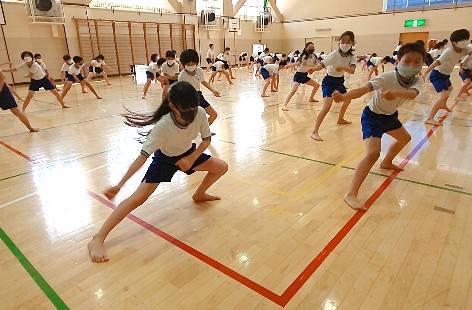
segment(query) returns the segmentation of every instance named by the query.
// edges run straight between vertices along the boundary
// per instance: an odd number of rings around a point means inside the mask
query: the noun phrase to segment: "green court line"
[[[0,237],[2,240],[12,253],[18,260],[24,268],[57,309],[69,309],[69,308],[53,289],[29,261],[14,243],[3,230],[4,229],[0,228]]]
[[[403,178],[397,177],[394,179],[397,180],[424,186],[457,193],[472,196],[471,192],[462,191],[446,187],[439,186],[432,184]],[[286,156],[318,163],[331,166],[336,166],[336,164],[322,161],[310,158],[285,153],[262,148],[259,149],[259,150],[267,152]],[[389,175],[373,172],[369,172],[369,174],[384,177],[388,179]],[[355,170],[355,168],[346,166],[340,166],[342,168],[350,170]],[[225,143],[236,145],[236,143],[230,141],[218,140]]]

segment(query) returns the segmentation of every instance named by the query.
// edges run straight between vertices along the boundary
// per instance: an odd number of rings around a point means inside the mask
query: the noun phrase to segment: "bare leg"
[[[229,84],[233,84],[233,83],[230,78],[230,76],[226,71],[222,71],[222,72],[226,77],[229,83]]]
[[[95,73],[93,72],[89,72],[89,73],[86,79],[88,83],[89,82],[90,82],[95,75]]]
[[[194,168],[195,171],[207,171],[206,175],[192,197],[194,201],[203,201],[220,200],[220,197],[208,194],[206,192],[210,186],[214,184],[219,178],[227,172],[228,168],[228,164],[222,160],[217,158],[212,157],[208,160],[202,164]]]
[[[106,85],[111,85],[111,83],[110,83],[107,75],[105,71],[102,71],[102,75],[106,82]]]
[[[269,97],[269,95],[266,95],[266,91],[271,81],[271,78],[270,77],[266,79],[265,82],[261,96],[262,97]]]
[[[81,84],[85,84],[86,87],[89,88],[96,97],[98,99],[102,99],[97,93],[91,84],[86,80],[82,80],[81,83]]]
[[[466,79],[464,82],[464,83],[460,89],[458,94],[456,98],[456,100],[461,100],[461,98],[460,98],[462,94],[467,93],[467,91],[472,84],[472,80],[470,79]]]
[[[348,107],[350,105],[351,101],[349,100],[347,101],[343,101],[342,106],[341,106],[338,118],[337,124],[342,125],[349,124],[353,123],[352,122],[345,120],[344,117]]]
[[[323,99],[323,106],[316,119],[314,129],[312,133],[311,138],[316,141],[323,141],[323,140],[319,134],[319,129],[324,119],[330,110],[332,105],[333,99],[332,97],[326,97],[324,98]]]
[[[288,104],[290,101],[292,97],[296,92],[297,91],[300,84],[297,82],[293,82],[292,88],[290,92],[288,93],[283,106],[282,109],[284,111],[288,111]]]
[[[381,145],[381,139],[379,138],[372,137],[364,140],[366,148],[366,155],[357,166],[349,189],[348,193],[345,194],[344,199],[347,204],[352,208],[356,210],[368,210],[358,199],[358,193],[360,188],[362,184],[366,178],[370,170],[378,159],[380,155]]]
[[[449,112],[451,112],[451,111],[447,106],[446,104],[449,97],[451,90],[452,92],[452,87],[451,87],[446,91],[441,91],[440,96],[431,109],[430,113],[427,120],[426,119],[425,123],[438,126],[442,126],[442,123],[438,122],[434,118],[436,114],[440,109],[444,109]]]
[[[27,128],[32,132],[36,132],[40,130],[37,128],[33,128],[30,123],[26,115],[17,107],[10,109],[10,110]]]
[[[132,195],[119,204],[115,210],[111,213],[98,232],[94,235],[92,240],[88,244],[89,255],[92,261],[97,263],[109,261],[104,248],[104,242],[111,230],[115,227],[131,212],[139,206],[143,204],[155,190],[160,183],[147,183],[144,181]]]
[[[54,95],[60,104],[61,104],[62,108],[69,108],[69,106],[65,105],[65,104],[61,95],[56,89],[49,90],[51,91]]]
[[[31,90],[28,90],[28,92],[27,96],[24,101],[22,107],[22,112],[25,112],[26,109],[34,95],[35,92]]]
[[[398,166],[393,164],[393,160],[399,153],[409,142],[411,139],[411,137],[404,127],[400,128],[386,133],[395,139],[389,148],[385,157],[381,163],[379,167],[383,169],[398,170],[403,171],[404,169]]]
[[[14,88],[7,84],[6,85],[10,91],[18,100],[23,101],[23,98],[21,98]]]
[[[318,100],[314,99],[314,97],[316,93],[320,86],[317,82],[312,79],[310,81],[305,84],[312,86],[313,88],[311,92],[309,102],[319,102]]]
[[[144,86],[142,99],[145,99],[145,97],[147,93],[152,81],[150,80],[152,79],[148,78]]]
[[[67,94],[70,90],[72,86],[72,82],[68,81],[64,84],[64,86],[62,92],[61,97],[64,99]]]

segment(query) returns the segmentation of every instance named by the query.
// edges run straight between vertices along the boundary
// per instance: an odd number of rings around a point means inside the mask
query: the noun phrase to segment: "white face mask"
[[[461,49],[466,48],[468,46],[469,42],[468,40],[462,40],[464,41],[460,41],[456,43],[456,46]]]
[[[398,73],[402,76],[407,78],[412,77],[413,77],[421,71],[422,67],[423,66],[414,66],[404,65],[399,63],[397,66]]]
[[[26,56],[26,58],[25,56],[23,60],[26,62],[31,62],[32,61],[32,57]]]
[[[173,60],[167,60],[167,64],[170,66],[171,66],[176,62]]]
[[[197,67],[196,65],[190,66],[191,65],[186,65],[185,68],[187,71],[195,71]]]
[[[351,49],[352,45],[350,44],[339,44],[339,46],[340,50],[344,52],[348,52]]]
[[[70,65],[74,64],[73,63],[73,61],[67,61],[66,63]]]
[[[38,63],[42,63],[42,59],[38,59],[36,60]]]

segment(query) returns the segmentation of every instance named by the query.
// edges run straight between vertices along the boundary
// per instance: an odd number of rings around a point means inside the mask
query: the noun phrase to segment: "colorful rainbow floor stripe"
[[[364,215],[366,213],[358,210],[339,231],[281,295],[277,294],[244,276],[179,240],[132,214],[128,214],[128,218],[153,233],[224,274],[282,307],[285,307],[288,303],[316,271],[326,259],[341,242]],[[376,201],[398,175],[401,171],[393,171],[389,176],[369,198],[364,205],[368,208]],[[414,148],[401,164],[400,167],[405,167],[409,162],[419,151],[438,128],[438,126],[434,126],[427,134]],[[56,305],[58,299],[63,302],[45,280],[41,282],[35,280],[36,273],[30,274],[50,300]],[[105,205],[113,209],[117,208],[114,204],[97,194],[91,191],[87,191],[88,195]],[[0,141],[2,145],[29,161],[34,163],[33,159],[4,142]],[[12,242],[5,233],[1,230],[4,235],[2,239],[5,243],[10,242],[14,247],[13,249],[9,246],[10,250],[16,255],[13,250],[18,248]],[[438,122],[442,123],[450,113],[445,113]],[[22,253],[18,259],[21,261],[26,259]],[[25,269],[29,272],[27,267],[24,265]],[[35,270],[33,266],[28,262],[31,267]],[[65,304],[61,306],[67,308]]]

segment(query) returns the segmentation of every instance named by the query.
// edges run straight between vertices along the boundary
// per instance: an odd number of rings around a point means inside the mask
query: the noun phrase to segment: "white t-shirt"
[[[76,64],[73,64],[69,66],[68,73],[72,75],[73,74],[78,75],[82,73],[82,69],[84,65],[85,64],[80,65],[78,69],[75,65]]]
[[[472,70],[472,55],[467,55],[462,61],[462,67],[465,69]],[[468,44],[470,45],[468,46],[472,48],[472,44]]]
[[[437,59],[440,63],[441,64],[434,69],[438,71],[441,73],[446,75],[450,75],[451,74],[453,70],[455,65],[458,63],[461,58],[472,53],[472,47],[468,46],[461,51],[460,53],[456,52],[452,46],[446,48],[439,58]]]
[[[414,89],[419,92],[423,83],[422,79],[416,76],[409,85],[405,85],[400,79],[400,77],[397,73],[397,71],[391,71],[389,72],[383,73],[372,79],[368,83],[374,92],[372,99],[368,103],[370,110],[378,114],[390,115],[396,112],[397,110],[407,99],[397,97],[396,99],[389,101],[385,99],[381,98],[382,91],[391,90],[403,90]]]
[[[381,57],[372,57],[369,59],[371,63],[375,66],[379,66],[380,65],[383,58]]]
[[[24,62],[16,67],[16,68],[19,72],[20,70],[25,71],[29,73],[33,73],[32,79],[36,80],[40,80],[44,78],[45,76],[45,74],[41,67],[37,62],[33,61],[32,66],[30,67]]]
[[[101,67],[103,63],[104,65],[105,63],[105,61],[98,61],[95,59],[91,61],[91,66],[94,67]]]
[[[273,63],[273,57],[271,56],[265,56],[263,59],[264,64],[268,64]]]
[[[169,76],[174,77],[174,76],[179,74],[180,70],[179,68],[179,64],[175,60],[172,66],[170,66],[168,65],[167,61],[162,64],[161,69],[162,74],[166,74]]]
[[[300,58],[297,60],[302,62],[301,63],[298,67],[297,70],[299,72],[305,73],[310,68],[308,67],[313,67],[316,61],[316,55],[312,54],[310,54],[307,59],[305,55],[301,58]]]
[[[43,71],[44,72],[46,73],[47,67],[46,65],[42,60],[40,64],[38,61],[38,63]]]
[[[214,51],[211,49],[210,48],[207,52],[207,58],[214,59],[215,57]]]
[[[217,59],[222,60],[223,60],[223,53],[219,53],[217,56]]]
[[[154,73],[156,72],[158,67],[157,66],[157,62],[153,62],[151,61],[148,66],[147,71],[152,72],[150,73]]]
[[[270,75],[277,74],[278,74],[279,70],[279,64],[267,64],[262,67],[264,68],[268,71]]]
[[[224,53],[223,54],[221,59],[227,62],[229,62],[231,55]]]
[[[202,68],[198,67],[197,66],[195,73],[193,76],[188,73],[185,69],[181,71],[178,77],[178,81],[185,81],[190,83],[197,91],[201,91],[201,86],[200,88],[201,83],[205,81],[204,76],[204,72]]]
[[[288,54],[287,57],[291,59],[293,58],[295,52],[292,52]]]
[[[394,51],[398,52],[399,50],[402,46],[403,45],[397,45],[397,46]]]
[[[63,72],[67,72],[71,64],[72,65],[75,63],[71,62],[70,64],[66,62],[64,62],[61,68],[62,73]]]
[[[270,53],[266,53],[262,52],[259,56],[259,59],[263,60],[265,57],[270,56]]]
[[[225,64],[221,61],[218,61],[214,63],[213,66],[214,67],[215,67],[217,72],[220,72],[224,70],[223,65]]]
[[[349,67],[352,65],[356,65],[357,61],[357,56],[353,54],[344,57],[340,54],[339,50],[335,50],[329,54],[321,63],[327,68],[327,75],[334,77],[340,77],[344,76],[344,71],[338,72],[336,70],[337,67]]]
[[[148,135],[146,140],[142,147],[141,154],[148,157],[157,150],[161,150],[162,153],[167,156],[177,156],[182,154],[189,150],[192,146],[192,142],[200,132],[203,139],[211,137],[209,126],[205,111],[202,107],[198,107],[198,112],[193,122],[184,128],[181,126],[173,119],[172,112],[163,116],[155,125]]]
[[[240,57],[245,58],[243,57],[247,57],[247,54],[246,52],[242,52],[241,54],[240,52]],[[245,53],[246,55],[244,55]]]

